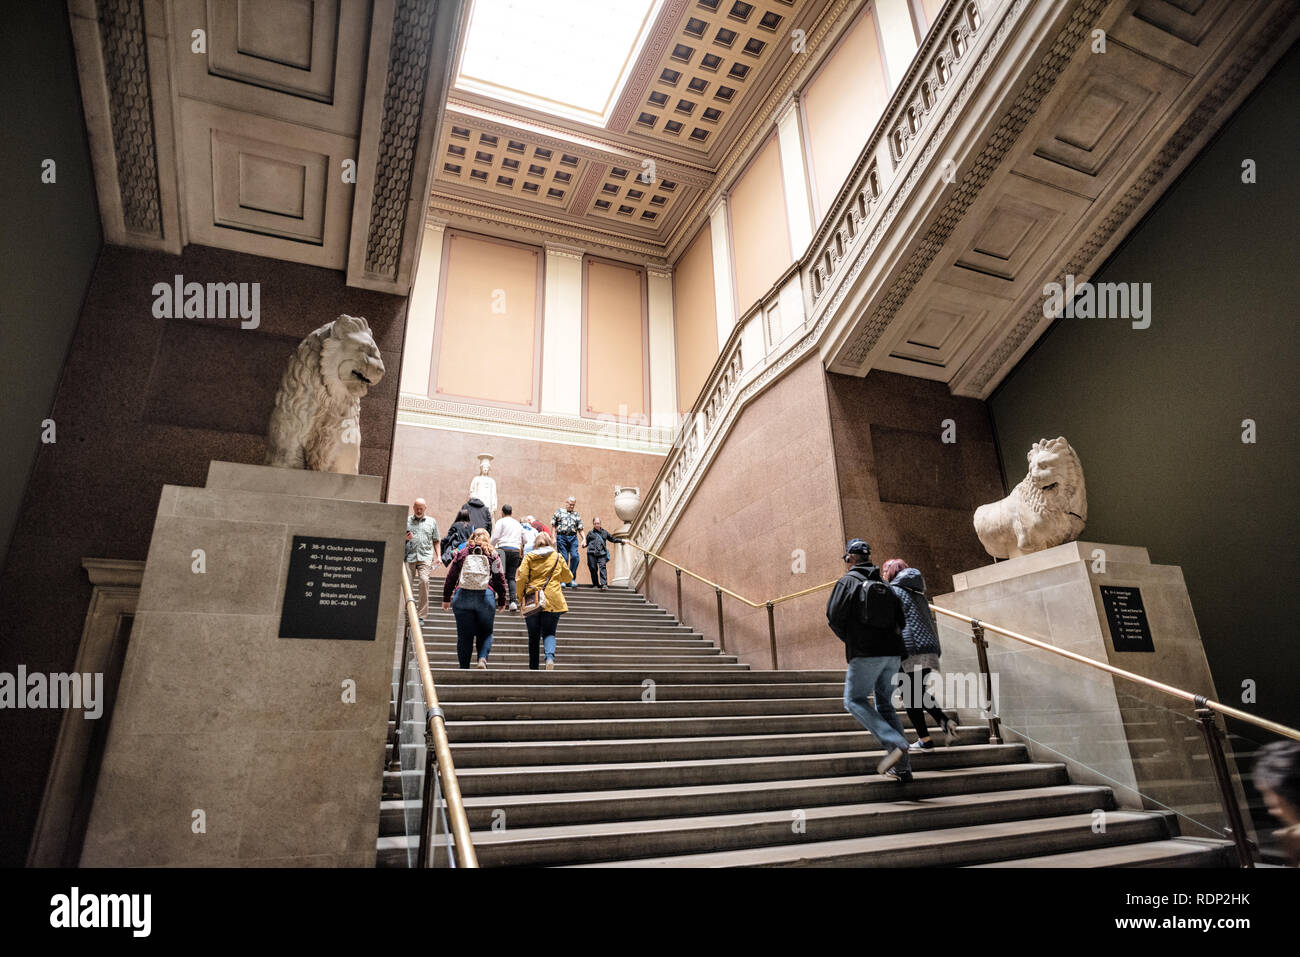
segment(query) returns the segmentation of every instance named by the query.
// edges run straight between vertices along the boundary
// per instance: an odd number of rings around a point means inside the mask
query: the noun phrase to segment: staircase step
[[[888,836],[998,822],[1020,822],[1035,818],[1079,814],[1114,806],[1109,788],[1071,785],[935,797],[923,802],[905,799],[798,809],[798,816],[787,810],[544,827],[477,831],[472,834],[476,853],[482,866],[549,866],[612,861],[634,855],[675,855],[708,846],[716,851],[790,848],[807,844]]]
[[[661,699],[651,702],[637,700],[551,701],[526,699],[518,701],[441,701],[448,721],[516,721],[573,720],[666,717],[696,717],[756,715],[845,714],[842,697],[798,698],[741,698],[712,700],[695,697],[682,700]]]
[[[441,694],[442,686],[472,682],[482,685],[527,683],[545,685],[551,684],[640,685],[649,680],[657,685],[731,683],[750,685],[787,684],[806,682],[835,683],[843,690],[843,671],[749,671],[737,668],[702,668],[626,668],[594,670],[579,673],[539,672],[528,674],[526,678],[503,670],[466,670],[450,668],[433,668],[433,679]]]
[[[536,703],[581,703],[613,701],[641,703],[651,707],[663,703],[705,698],[716,701],[771,700],[799,697],[824,699],[837,694],[842,702],[842,683],[750,684],[735,683],[719,684],[655,683],[653,701],[645,700],[651,689],[634,680],[623,684],[575,684],[579,677],[573,673],[538,671],[519,678],[518,684],[479,682],[445,682],[435,675],[439,698],[442,703],[465,701]],[[497,674],[498,679],[517,676]]]
[[[1206,867],[1225,868],[1234,866],[1235,859],[1232,842],[1184,838],[1161,840],[1006,860],[971,866],[989,868],[1027,867],[1034,868],[1129,867]]]
[[[711,667],[742,666],[735,656],[725,655],[697,656],[671,654],[643,654],[581,653],[562,647],[557,648],[555,662],[556,668],[583,665],[594,665],[602,667],[623,667],[647,665],[653,667]],[[527,668],[530,660],[527,651],[498,651],[495,645],[487,657],[487,670],[506,668],[515,665]],[[455,653],[430,653],[429,660],[431,666],[451,667],[457,664],[458,659]],[[539,663],[545,662],[539,656]]]
[[[843,731],[714,736],[682,738],[647,737],[600,740],[456,743],[452,754],[457,766],[464,769],[511,765],[515,766],[549,764],[592,764],[640,761],[647,762],[801,754],[832,753],[880,746],[872,734],[860,729]]]
[[[902,786],[894,780],[872,774],[848,777],[697,786],[469,797],[464,799],[472,830],[487,830],[499,822],[510,828],[543,826],[800,808],[898,799]],[[1066,769],[1062,764],[1012,764],[916,773],[914,781],[905,787],[910,801],[946,795],[1068,784]],[[381,834],[401,834],[407,801],[386,801],[381,812]]]
[[[462,768],[457,762],[458,777],[464,796],[626,788],[716,784],[804,778],[836,777],[872,774],[884,751],[857,750],[825,754],[794,754],[667,761],[640,761],[598,764]],[[913,756],[911,763],[914,771],[1028,762],[1028,753],[1022,744],[956,746]]]
[[[608,717],[582,720],[448,721],[449,739],[456,744],[495,742],[564,742],[609,739],[689,738],[797,734],[828,732],[862,732],[854,717],[843,710],[834,714],[631,718]],[[970,744],[979,743],[987,732],[977,727],[969,727],[958,739]]]
[[[1109,811],[1106,832],[1099,834],[1092,830],[1092,813],[1071,814],[1027,820],[1010,820],[943,829],[786,845],[778,848],[760,848],[604,862],[595,866],[634,867],[728,867],[757,866],[922,867],[966,865],[1008,859],[1044,851],[1063,852],[1168,838],[1168,823],[1162,813],[1139,811]]]

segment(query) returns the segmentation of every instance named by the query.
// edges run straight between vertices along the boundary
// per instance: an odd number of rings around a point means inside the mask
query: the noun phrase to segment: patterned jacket
[[[552,524],[557,535],[577,535],[582,533],[584,528],[580,514],[576,510],[571,512],[562,507],[556,510],[554,514]]]
[[[889,584],[902,601],[906,623],[903,629],[903,639],[909,656],[928,654],[941,655],[940,640],[935,629],[925,591],[925,583],[920,570],[910,567],[899,572]]]

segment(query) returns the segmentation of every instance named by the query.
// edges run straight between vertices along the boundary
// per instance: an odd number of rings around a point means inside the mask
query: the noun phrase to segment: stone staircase
[[[488,670],[456,668],[453,616],[434,607],[424,632],[481,866],[1229,866],[1228,842],[1181,838],[1172,814],[1119,809],[1109,788],[1071,784],[1063,764],[1033,762],[1023,744],[988,745],[987,725],[962,712],[959,743],[912,757],[915,780],[907,786],[873,773],[882,750],[842,707],[843,671],[753,671],[633,591],[578,588],[566,592],[571,610],[561,621],[555,671],[529,671],[523,619],[499,612]],[[402,774],[420,774],[418,769],[384,773],[378,866],[407,867],[409,840],[403,830]],[[423,717],[409,704],[404,718],[415,741]],[[1094,833],[1094,811],[1106,810],[1104,833]]]

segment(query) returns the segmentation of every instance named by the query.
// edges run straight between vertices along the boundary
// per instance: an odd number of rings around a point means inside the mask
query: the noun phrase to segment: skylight
[[[455,86],[541,111],[595,125],[605,123],[664,0],[474,0]]]

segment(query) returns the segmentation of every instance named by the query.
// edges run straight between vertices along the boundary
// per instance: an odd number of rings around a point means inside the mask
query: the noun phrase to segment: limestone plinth
[[[213,462],[205,489],[164,485],[82,856],[82,866],[374,866],[378,825],[377,784],[382,771],[395,645],[399,633],[405,506],[380,503],[378,478]],[[292,539],[296,535],[384,542],[374,641],[279,638],[280,621]]]
[[[610,557],[607,571],[609,584],[624,587],[630,585],[636,551],[632,546],[624,544],[615,544],[611,543],[608,549]],[[621,527],[611,533],[616,538],[622,540],[630,536],[631,524],[625,521]]]
[[[1007,741],[1027,743],[1036,760],[1067,762],[1073,782],[1110,785],[1122,806],[1157,810],[1161,805],[1178,811],[1184,836],[1219,837],[1225,824],[1210,767],[1190,703],[988,631],[990,671],[997,677],[997,709]],[[1218,698],[1180,567],[1151,564],[1146,549],[1076,541],[953,576],[955,592],[935,597],[935,604],[1182,689]],[[1138,590],[1154,650],[1117,650],[1101,588]],[[944,673],[979,672],[969,627],[939,614]]]

